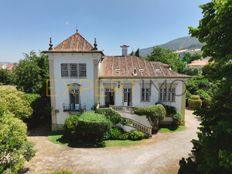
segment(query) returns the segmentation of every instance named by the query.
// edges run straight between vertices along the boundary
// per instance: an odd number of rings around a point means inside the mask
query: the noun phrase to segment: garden
[[[134,129],[128,131],[123,129],[120,125],[131,126],[131,122],[122,117],[119,113],[114,110],[110,108],[98,108],[93,111],[87,112],[82,113],[74,115],[70,115],[66,120],[62,131],[54,132],[47,138],[51,141],[56,144],[62,144],[71,147],[105,147],[126,146],[140,144],[145,142],[150,136],[144,132]],[[182,129],[178,129],[179,127],[183,128],[184,123],[182,115],[173,107],[159,104],[153,106],[141,107],[137,107],[133,108],[135,114],[147,117],[152,126],[153,132],[157,133],[159,130],[165,132],[177,130],[184,130]],[[170,124],[166,125],[159,124],[167,117],[171,117],[173,121]]]

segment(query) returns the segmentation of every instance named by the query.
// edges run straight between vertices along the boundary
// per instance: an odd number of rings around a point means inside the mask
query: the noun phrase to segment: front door
[[[105,89],[105,106],[108,107],[111,105],[114,105],[114,90],[112,89]]]
[[[130,88],[124,88],[123,90],[124,96],[124,100],[123,98],[124,104],[124,106],[132,106],[132,89]]]

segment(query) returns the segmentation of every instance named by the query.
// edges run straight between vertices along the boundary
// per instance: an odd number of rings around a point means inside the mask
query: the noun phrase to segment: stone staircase
[[[150,137],[152,134],[152,127],[146,116],[139,116],[135,114],[134,113],[132,108],[131,107],[127,107],[121,106],[123,107],[115,106],[111,106],[109,107],[119,113],[122,117],[131,123],[124,128],[127,129],[128,127],[128,126],[136,129],[149,135]],[[122,128],[123,128],[123,125],[119,126]]]

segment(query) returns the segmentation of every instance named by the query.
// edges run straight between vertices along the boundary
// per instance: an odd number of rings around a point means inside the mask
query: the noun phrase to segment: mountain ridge
[[[186,37],[181,37],[170,41],[166,43],[159,45],[155,45],[158,46],[159,46],[163,48],[169,49],[173,51],[182,50],[187,49],[185,50],[196,49],[201,49],[203,45],[204,44],[200,43],[198,39],[194,37],[188,36],[184,36]],[[140,56],[144,57],[148,55],[153,51],[153,47],[150,47],[146,48],[140,49]]]

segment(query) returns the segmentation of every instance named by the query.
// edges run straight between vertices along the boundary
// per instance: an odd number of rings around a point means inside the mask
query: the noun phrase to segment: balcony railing
[[[81,109],[81,104],[63,104],[63,111],[80,111]]]

